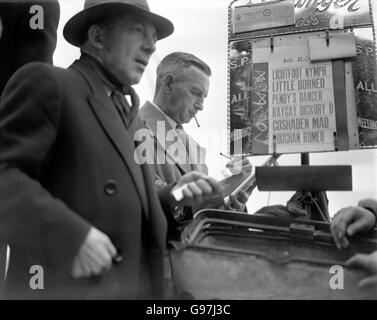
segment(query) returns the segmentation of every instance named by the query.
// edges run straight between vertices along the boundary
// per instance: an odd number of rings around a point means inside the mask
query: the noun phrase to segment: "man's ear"
[[[94,47],[101,50],[104,48],[104,33],[103,28],[97,25],[91,25],[88,30],[88,42]]]
[[[164,81],[164,90],[166,94],[170,94],[171,93],[174,81],[174,75],[170,73],[166,75]]]

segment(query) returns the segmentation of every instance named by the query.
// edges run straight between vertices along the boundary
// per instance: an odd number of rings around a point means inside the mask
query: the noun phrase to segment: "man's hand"
[[[202,202],[216,195],[221,195],[221,186],[219,182],[214,179],[196,171],[191,172],[186,174],[179,179],[177,183],[174,187],[172,191],[173,192],[183,187],[182,190],[183,198],[181,202],[183,205],[190,206],[198,206]]]
[[[229,197],[229,202],[227,202],[224,206],[224,207],[226,210],[243,212],[245,209],[245,207],[249,197],[245,192],[241,190],[236,193],[236,195],[232,194]]]
[[[73,278],[83,278],[102,274],[110,269],[112,265],[112,259],[116,256],[117,252],[107,235],[106,235],[97,229],[93,227],[89,230],[87,237],[81,246],[77,255],[74,261],[71,274]]]
[[[224,206],[225,210],[236,211],[240,211],[240,212],[244,211],[246,204],[251,193],[249,194],[242,190],[241,190],[234,194],[229,194],[229,200]],[[251,174],[253,169],[253,165],[251,163],[248,158],[244,158],[239,161],[235,158],[228,162],[225,166],[235,175],[240,174],[241,172],[247,175]]]
[[[355,268],[362,269],[371,274],[371,276],[365,278],[359,282],[359,288],[363,289],[364,288],[377,287],[377,250],[373,253],[369,254],[357,254],[347,261],[346,265],[351,268]]]
[[[344,249],[348,248],[349,244],[348,237],[352,236],[358,233],[368,231],[374,227],[376,222],[376,219],[373,213],[368,210],[361,207],[349,207],[342,209],[336,213],[331,224],[331,232],[338,249]]]
[[[228,168],[234,176],[235,175],[239,174],[242,172],[246,173],[251,174],[252,170],[253,170],[253,166],[249,160],[248,158],[239,159],[235,158],[231,160],[226,164],[226,168]]]

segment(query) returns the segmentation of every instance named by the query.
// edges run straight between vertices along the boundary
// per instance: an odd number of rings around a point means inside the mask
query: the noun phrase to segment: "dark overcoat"
[[[90,67],[82,59],[77,61],[67,70],[40,63],[32,63],[21,68],[12,78],[5,89],[0,106],[0,237],[11,246],[11,260],[6,289],[6,297],[37,298],[59,298],[77,299],[90,298],[113,299],[137,299],[142,294],[149,294],[149,286],[159,295],[162,285],[167,223],[148,166],[136,164],[133,143],[104,87]],[[73,261],[91,226],[95,226],[109,236],[111,240],[123,257],[123,261],[115,266],[104,276],[74,281],[70,276]],[[30,287],[32,265],[41,265],[44,271],[44,290],[33,290]],[[134,126],[143,125],[135,121]]]
[[[14,72],[26,63],[38,61],[52,63],[57,40],[57,31],[60,15],[60,9],[58,0],[0,0],[0,95],[3,90],[7,82]],[[42,7],[43,12],[35,11],[30,12],[30,9],[35,5]],[[34,24],[30,25],[31,20],[44,28],[34,30]],[[43,21],[31,19],[35,18],[43,17]]]

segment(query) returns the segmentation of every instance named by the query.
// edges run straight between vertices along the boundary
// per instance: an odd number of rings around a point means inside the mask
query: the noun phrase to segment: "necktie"
[[[131,107],[128,102],[124,95],[124,93],[117,89],[116,88],[112,91],[111,96],[113,102],[119,113],[124,124],[127,129],[133,121],[137,115],[137,114],[139,107],[139,99],[136,93],[133,88],[129,87],[128,92],[130,95],[133,106]]]
[[[116,79],[109,71],[105,69],[102,62],[95,58],[87,54],[83,53],[81,58],[85,63],[89,65],[96,74],[101,82],[105,85],[107,92],[116,108],[119,114],[124,125],[128,129],[131,124],[136,117],[139,107],[140,102],[138,97],[134,89],[129,86],[125,86]],[[130,105],[124,95],[131,95],[132,107]]]
[[[189,156],[189,142],[188,140],[185,132],[182,125],[181,124],[177,124],[176,127],[176,131],[179,138],[185,147],[187,153]]]
[[[176,130],[177,134],[185,147],[186,152],[188,157],[188,164],[190,164],[194,169],[193,165],[196,164],[204,164],[200,148],[198,144],[187,135],[183,128],[181,124],[177,124],[176,126]],[[206,172],[206,168],[201,171]]]

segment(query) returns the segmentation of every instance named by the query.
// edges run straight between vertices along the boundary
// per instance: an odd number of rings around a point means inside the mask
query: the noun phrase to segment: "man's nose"
[[[146,32],[145,36],[144,37],[143,50],[146,52],[150,54],[153,54],[156,50],[156,39],[154,35],[152,33]]]
[[[194,105],[194,106],[197,110],[202,111],[203,109],[203,101],[204,103],[203,99],[199,99],[201,100],[197,100]]]

